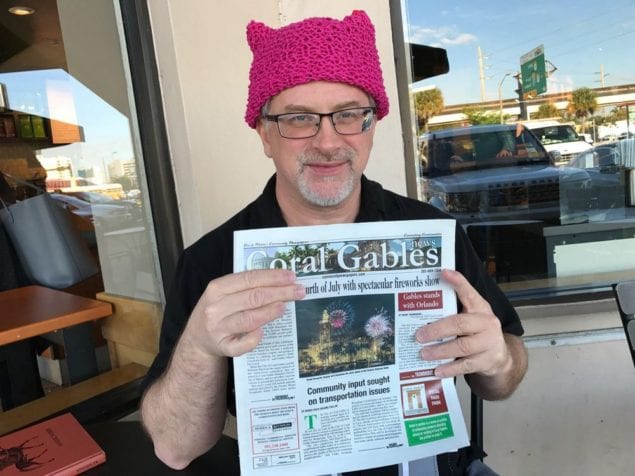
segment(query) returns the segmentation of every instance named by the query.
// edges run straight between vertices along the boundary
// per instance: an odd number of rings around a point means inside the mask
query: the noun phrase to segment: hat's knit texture
[[[259,22],[251,21],[247,27],[247,41],[253,53],[253,61],[251,66],[249,92],[245,120],[254,129],[265,102],[285,89],[313,81],[329,81],[346,83],[363,89],[375,100],[378,120],[388,114],[389,104],[383,82],[378,52],[375,43],[375,29],[364,11],[355,11],[341,21],[331,18],[311,18],[276,29],[271,28]]]

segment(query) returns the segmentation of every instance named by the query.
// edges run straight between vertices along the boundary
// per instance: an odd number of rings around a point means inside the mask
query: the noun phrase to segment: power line
[[[526,39],[518,41],[517,43],[513,43],[501,49],[491,51],[491,55],[496,55],[499,53],[514,50],[521,46],[525,46],[534,42],[544,42],[544,39],[557,35],[560,32],[570,29],[569,25],[564,25],[551,30],[546,34],[541,34],[540,36],[530,37]],[[608,15],[617,9],[616,7],[612,10],[606,10],[593,16],[579,20],[570,20],[575,21],[576,25],[591,22],[597,23],[597,18]],[[609,25],[601,25],[597,30],[599,31],[603,28],[608,28]],[[581,34],[576,36],[582,36]]]
[[[635,31],[628,31],[617,35],[612,36],[607,38],[603,41],[590,43],[591,44],[596,45],[604,43],[609,40],[620,38],[626,36],[635,34]],[[574,53],[580,53],[581,48],[587,45],[583,45],[579,45],[575,48],[561,53],[557,53],[551,57],[556,58],[568,55]]]

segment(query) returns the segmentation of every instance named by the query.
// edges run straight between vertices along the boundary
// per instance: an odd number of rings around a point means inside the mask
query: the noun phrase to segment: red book
[[[0,476],[14,476],[28,474],[29,476],[76,475],[105,462],[106,458],[105,453],[79,423],[69,412],[62,415],[4,436],[0,438]]]

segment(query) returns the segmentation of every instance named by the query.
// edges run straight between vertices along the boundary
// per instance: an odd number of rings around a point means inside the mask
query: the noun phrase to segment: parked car
[[[141,206],[138,200],[130,199],[114,199],[110,196],[102,193],[91,191],[73,191],[71,192],[64,192],[63,195],[74,197],[94,205],[109,205],[124,208],[129,215],[131,219],[136,220],[140,222],[142,218]]]
[[[589,203],[589,221],[603,221],[609,219],[621,219],[625,217],[627,188],[626,169],[623,164],[622,149],[619,143],[606,143],[579,154],[571,160],[567,167],[583,169],[590,175],[590,185],[588,189]]]
[[[548,152],[556,151],[560,153],[560,157],[555,165],[566,165],[571,158],[584,151],[591,149],[591,144],[584,137],[576,132],[572,125],[550,120],[542,121],[529,121],[522,123],[533,132]]]
[[[95,223],[106,231],[124,228],[131,226],[134,222],[133,216],[125,205],[119,205],[115,203],[90,203],[73,196],[59,193],[51,193],[50,196],[58,202],[61,206],[69,211],[76,218],[74,221],[78,229],[83,232],[94,230]]]
[[[430,132],[420,136],[421,166],[421,185],[424,199],[456,217],[460,223],[466,224],[488,221],[536,220],[551,224],[573,223],[585,220],[585,212],[588,207],[586,190],[590,183],[589,173],[574,167],[560,168],[553,165],[558,153],[550,154],[531,131],[521,125],[484,125]],[[513,148],[509,155],[501,154],[501,148]]]
[[[589,144],[593,146],[594,142],[592,135],[587,133],[579,133],[578,136]]]

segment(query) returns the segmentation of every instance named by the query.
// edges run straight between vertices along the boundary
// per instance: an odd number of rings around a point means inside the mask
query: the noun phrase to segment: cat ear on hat
[[[247,26],[247,41],[252,51],[256,49],[267,37],[267,36],[274,30],[263,23],[251,20]]]
[[[347,22],[363,24],[372,24],[366,12],[361,10],[353,10],[351,14],[344,18],[342,22]]]

